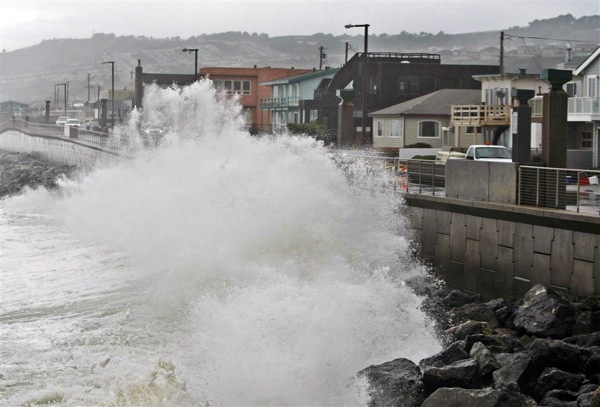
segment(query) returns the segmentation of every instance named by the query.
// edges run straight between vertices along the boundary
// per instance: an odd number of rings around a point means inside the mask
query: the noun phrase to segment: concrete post
[[[340,90],[340,96],[343,100],[338,106],[338,127],[337,142],[339,146],[347,146],[354,145],[356,141],[354,125],[354,118],[353,114],[354,110],[354,106],[351,100],[355,97],[355,91],[351,90]]]
[[[47,100],[45,102],[45,123],[48,124],[50,123],[50,118],[49,120],[50,114],[50,105],[51,101]]]
[[[142,60],[138,59],[138,64],[135,70],[135,105],[138,109],[142,109],[143,97],[143,87],[142,76],[143,70],[141,65],[141,61]]]
[[[544,69],[540,76],[541,80],[551,85],[550,92],[543,96],[542,148],[543,159],[548,167],[559,168],[566,168],[567,126],[568,96],[562,87],[564,84],[572,79],[572,72],[568,70],[548,69]]]
[[[101,99],[101,124],[102,131],[106,131],[107,127],[107,103],[108,99],[102,98],[104,99]]]
[[[512,89],[511,96],[519,101],[518,106],[513,108],[513,120],[512,143],[512,161],[519,163],[529,163],[531,160],[531,115],[532,109],[527,102],[536,95],[534,90],[519,89]]]

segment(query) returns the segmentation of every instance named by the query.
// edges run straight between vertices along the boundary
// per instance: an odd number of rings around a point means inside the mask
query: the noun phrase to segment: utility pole
[[[111,123],[114,128],[114,66],[115,62],[113,61],[105,61],[107,62],[102,62],[102,64],[111,64],[111,81],[112,85],[111,90],[112,94],[111,95]]]
[[[64,114],[66,117],[67,113],[67,83],[60,83],[55,86],[64,86]]]
[[[349,42],[346,42],[345,45],[345,63],[347,63],[348,59],[349,46]]]
[[[87,86],[84,87],[87,88],[88,92],[87,102],[90,103],[90,91],[93,87],[90,83],[90,75],[88,72],[87,77]]]
[[[501,31],[500,42],[500,62],[499,66],[500,74],[502,77],[504,74],[504,31]]]

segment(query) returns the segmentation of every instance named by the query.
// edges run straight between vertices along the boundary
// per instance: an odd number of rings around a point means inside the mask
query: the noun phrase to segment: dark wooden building
[[[443,89],[480,89],[481,83],[473,79],[473,75],[494,74],[499,72],[499,65],[468,65],[442,64],[439,54],[374,52],[368,54],[366,111],[369,113]],[[337,130],[337,105],[342,100],[336,97],[340,90],[350,88],[354,90],[356,95],[352,101],[354,108],[355,128],[362,125],[363,61],[363,53],[357,53],[348,61],[332,79],[326,89],[321,89],[316,92],[313,107],[318,109],[329,130]],[[367,126],[371,127],[372,118],[367,118]]]

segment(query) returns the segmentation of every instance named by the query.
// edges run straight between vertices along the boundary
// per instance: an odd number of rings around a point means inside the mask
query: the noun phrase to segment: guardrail
[[[118,153],[122,151],[122,146],[119,139],[115,138],[110,134],[96,131],[88,130],[84,128],[73,128],[73,133],[69,132],[69,136],[65,136],[65,127],[54,124],[49,124],[33,122],[15,118],[0,123],[0,130],[14,129],[37,135],[60,138],[81,144],[106,150],[114,153]]]
[[[576,169],[568,169],[525,166],[519,166],[518,204],[539,207],[558,209],[600,214],[600,171]]]
[[[566,169],[539,167],[521,165],[518,169],[517,205],[538,207],[600,215],[600,170]],[[446,164],[430,160],[417,160],[375,156],[361,156],[362,159],[393,172],[394,176],[391,187],[397,192],[438,196],[445,197],[446,175]]]

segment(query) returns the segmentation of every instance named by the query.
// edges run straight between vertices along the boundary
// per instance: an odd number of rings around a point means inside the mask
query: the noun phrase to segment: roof
[[[187,85],[191,84],[196,80],[195,75],[191,74],[171,74],[149,73],[142,73],[142,82],[146,84],[150,84],[155,83],[159,85],[171,85],[175,83],[179,85]]]
[[[574,72],[574,75],[578,75],[597,58],[600,54],[600,46],[596,48],[596,49],[591,55],[580,64]]]
[[[260,83],[261,86],[268,86],[285,84],[289,84],[299,82],[310,79],[328,75],[333,75],[338,72],[342,68],[328,68],[328,69],[298,74],[269,81]]]
[[[451,109],[451,105],[472,105],[481,103],[481,91],[469,89],[443,89],[399,104],[370,113],[369,116],[413,115],[450,115]]]

